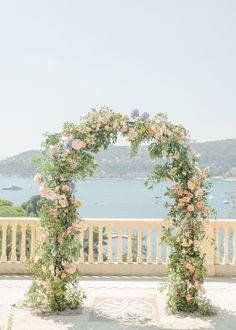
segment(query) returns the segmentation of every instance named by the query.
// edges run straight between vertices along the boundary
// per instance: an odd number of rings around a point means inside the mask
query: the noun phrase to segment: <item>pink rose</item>
[[[194,280],[192,281],[197,281],[199,278],[198,274],[194,274],[192,279]]]
[[[188,262],[185,266],[186,269],[193,272],[195,271],[195,267],[189,263]]]
[[[187,294],[186,297],[186,299],[188,302],[192,300],[192,298],[191,294]]]
[[[40,191],[40,195],[43,197],[47,198],[49,195],[49,190],[43,185],[42,185],[39,190]]]
[[[58,201],[60,205],[62,208],[66,208],[69,204],[65,195],[62,195],[58,197]]]
[[[180,188],[181,187],[177,184],[174,185],[169,188],[172,190],[179,190]]]
[[[75,264],[71,263],[69,265],[68,263],[65,267],[66,272],[69,274],[74,274],[76,270],[76,268]]]
[[[203,208],[203,203],[204,202],[200,201],[196,203],[197,208],[200,210]]]
[[[72,148],[76,150],[80,150],[81,148],[85,147],[86,143],[85,145],[85,142],[79,139],[76,139],[72,141]]]
[[[187,209],[189,213],[190,212],[193,212],[194,210],[194,206],[192,205],[188,205]]]
[[[202,208],[202,210],[201,211],[203,216],[207,217],[209,214],[208,210],[206,208]]]
[[[196,289],[199,291],[202,291],[203,288],[201,284],[200,283],[196,285]]]
[[[53,216],[58,215],[61,213],[57,210],[53,209],[50,210],[50,215]]]
[[[39,185],[43,182],[43,178],[41,174],[39,173],[37,173],[34,177],[34,182]]]

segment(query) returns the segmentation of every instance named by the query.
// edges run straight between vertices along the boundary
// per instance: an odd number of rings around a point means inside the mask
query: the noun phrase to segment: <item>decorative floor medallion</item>
[[[93,309],[90,315],[89,321],[111,321],[124,323],[149,324],[157,323],[159,321],[159,317],[155,298],[133,297],[95,297],[93,303]]]

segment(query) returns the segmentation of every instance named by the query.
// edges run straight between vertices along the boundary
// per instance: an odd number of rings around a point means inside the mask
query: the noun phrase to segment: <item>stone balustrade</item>
[[[161,242],[162,227],[166,225],[162,219],[86,219],[80,222],[81,229],[79,238],[82,245],[79,256],[75,261],[80,269],[82,274],[95,275],[166,275],[166,265],[170,251],[169,247]],[[36,243],[40,236],[39,218],[0,218],[0,273],[25,273],[25,266],[28,259],[34,259],[36,254]],[[202,244],[202,248],[201,253],[206,253],[206,264],[208,276],[236,276],[236,219],[229,220],[211,220],[205,224],[206,238]]]

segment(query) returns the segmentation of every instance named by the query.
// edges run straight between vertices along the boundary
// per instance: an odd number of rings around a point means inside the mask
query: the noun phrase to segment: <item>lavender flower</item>
[[[73,191],[76,189],[76,184],[73,182],[71,182],[68,184],[72,192]]]
[[[72,141],[69,139],[68,139],[64,141],[64,145],[65,149],[67,149],[69,151],[73,150],[72,149]]]
[[[150,114],[146,112],[144,112],[141,116],[142,119],[144,120],[148,120],[148,119],[150,116]]]
[[[131,118],[135,119],[135,118],[139,117],[139,111],[140,110],[136,109],[134,110],[133,110],[131,114]]]

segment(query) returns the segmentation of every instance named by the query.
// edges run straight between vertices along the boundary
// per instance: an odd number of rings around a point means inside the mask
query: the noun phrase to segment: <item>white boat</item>
[[[229,204],[229,201],[228,200],[224,200],[223,203],[225,204]]]
[[[209,200],[213,200],[215,198],[211,195],[209,195]]]
[[[23,188],[14,184],[11,185],[6,187],[1,188],[3,189],[1,190],[22,190]]]

